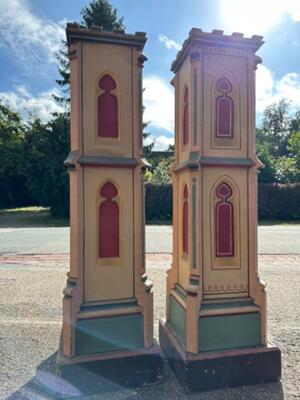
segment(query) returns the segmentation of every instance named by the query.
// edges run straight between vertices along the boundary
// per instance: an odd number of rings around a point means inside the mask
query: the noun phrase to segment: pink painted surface
[[[232,85],[227,79],[223,78],[217,83],[218,90],[222,92],[222,96],[218,97],[216,102],[217,116],[217,128],[216,137],[233,137],[233,116],[234,106],[232,98],[228,94],[232,89]]]
[[[110,182],[108,182],[101,188],[100,193],[101,197],[106,198],[101,204],[99,208],[99,257],[102,258],[119,257],[119,205],[112,199],[118,195],[117,188]]]
[[[187,87],[184,94],[184,106],[183,125],[183,145],[186,145],[189,141],[189,91]]]
[[[189,250],[189,220],[188,201],[188,189],[186,185],[185,184],[184,190],[183,197],[184,195],[183,212],[183,232],[182,230],[183,238],[183,252],[186,254],[188,254]]]
[[[117,97],[110,92],[116,88],[116,84],[114,80],[110,75],[106,74],[101,79],[99,83],[99,87],[105,92],[98,96],[98,137],[114,138],[118,138],[118,101]]]
[[[222,183],[222,184],[218,186],[216,193],[221,200],[216,206],[216,214],[215,218],[216,222],[216,253],[217,257],[230,257],[234,256],[234,243],[233,220],[233,205],[228,199],[232,194],[232,190],[226,183]]]

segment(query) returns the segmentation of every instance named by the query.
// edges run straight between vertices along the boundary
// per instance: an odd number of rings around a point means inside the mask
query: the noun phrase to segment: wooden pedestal
[[[159,327],[159,335],[161,348],[169,362],[177,378],[187,393],[197,391],[223,388],[225,387],[276,381],[280,379],[281,375],[281,353],[279,349],[270,345],[251,348],[233,349],[228,351],[206,352],[195,354],[185,352],[181,344],[169,324],[161,321]]]

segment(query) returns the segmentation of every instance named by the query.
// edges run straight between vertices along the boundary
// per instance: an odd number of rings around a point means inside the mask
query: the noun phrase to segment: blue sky
[[[198,27],[205,31],[222,28],[228,35],[235,31],[243,32],[247,36],[254,34],[262,34],[266,42],[258,53],[263,59],[263,65],[257,70],[257,113],[259,121],[262,112],[267,105],[284,97],[291,101],[291,111],[300,109],[300,0],[164,0],[112,0],[112,4],[118,9],[119,15],[124,17],[127,32],[146,31],[148,36],[145,52],[149,60],[144,67],[144,85],[145,120],[151,122],[148,129],[156,140],[156,149],[165,149],[173,140],[173,91],[169,82],[172,77],[170,66],[188,33],[192,27]],[[36,114],[45,121],[50,118],[53,111],[59,111],[59,107],[52,98],[52,94],[59,90],[55,82],[58,64],[55,55],[65,34],[64,28],[67,21],[80,21],[80,11],[89,1],[75,0],[0,0],[0,97],[13,108],[26,117],[30,111]]]

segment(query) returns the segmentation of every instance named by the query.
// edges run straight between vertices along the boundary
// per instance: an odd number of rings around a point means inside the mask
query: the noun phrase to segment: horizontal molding
[[[249,158],[225,157],[213,157],[203,156],[195,160],[195,157],[191,157],[187,160],[177,165],[174,169],[175,173],[185,169],[193,170],[194,169],[198,169],[202,166],[207,167],[221,167],[236,168],[234,167],[241,168],[250,168],[260,164]]]
[[[91,156],[85,155],[79,157],[77,163],[83,166],[91,167],[98,166],[115,167],[128,168],[132,168],[136,167],[139,163],[138,162],[135,158],[121,157],[111,157],[95,156]]]
[[[212,166],[233,167],[242,167],[249,168],[256,165],[255,161],[251,160],[253,159],[246,158],[224,157],[201,157],[200,160],[200,165],[207,166]]]
[[[125,303],[109,304],[94,306],[87,305],[82,307],[81,311],[78,312],[76,316],[77,320],[90,319],[100,318],[105,317],[110,317],[126,315],[137,314],[142,313],[143,309],[135,302],[133,303]]]

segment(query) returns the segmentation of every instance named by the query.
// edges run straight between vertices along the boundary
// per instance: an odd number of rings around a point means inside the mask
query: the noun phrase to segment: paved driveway
[[[51,400],[64,398],[86,400],[244,400],[296,400],[300,397],[299,377],[300,349],[299,330],[300,316],[299,312],[300,298],[299,282],[300,278],[300,256],[273,256],[267,255],[259,256],[259,271],[262,279],[267,282],[268,300],[268,339],[282,349],[283,373],[281,383],[257,385],[186,395],[166,363],[162,384],[146,386],[138,389],[126,390],[122,389],[114,393],[99,393],[92,396],[84,396],[75,388],[67,384],[56,375],[55,360],[61,331],[62,313],[62,290],[65,284],[68,261],[59,260],[59,255],[41,256],[16,256],[12,264],[0,263],[0,288],[1,292],[0,317],[0,399],[19,400]],[[171,261],[171,254],[147,254],[148,275],[154,284],[154,320],[155,336],[157,337],[158,319],[165,316],[165,275]]]
[[[65,227],[45,228],[20,228],[22,229],[4,228],[0,229],[0,253],[33,254],[60,254],[69,252],[69,228]],[[258,252],[261,254],[300,254],[300,224],[298,225],[280,225],[260,226],[258,229]],[[146,228],[146,249],[147,253],[172,253],[172,226],[166,226],[148,225]]]

